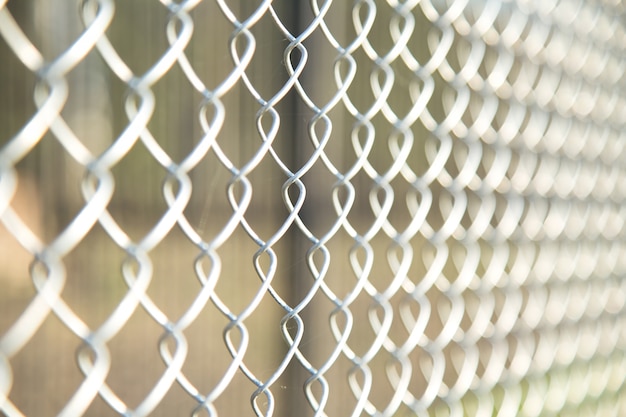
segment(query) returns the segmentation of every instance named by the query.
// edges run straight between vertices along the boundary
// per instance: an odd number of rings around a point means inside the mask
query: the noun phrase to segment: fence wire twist
[[[626,226],[626,28],[624,3],[608,0],[430,0],[285,3],[263,1],[247,4],[218,0],[142,2],[139,12],[165,16],[157,26],[167,47],[141,71],[113,34],[125,6],[112,0],[83,0],[78,7],[82,28],[63,49],[60,39],[54,53],[39,46],[50,33],[38,34],[19,18],[16,2],[0,1],[0,33],[5,43],[3,61],[34,79],[33,110],[14,132],[0,129],[0,214],[6,238],[19,243],[34,260],[18,279],[34,286],[0,334],[0,410],[10,417],[30,413],[75,416],[106,409],[125,416],[142,416],[161,411],[174,391],[184,392],[181,413],[195,415],[232,415],[222,399],[247,396],[254,414],[383,416],[482,415],[626,415]],[[17,203],[27,170],[20,164],[45,143],[54,143],[76,167],[70,183],[80,185],[82,201],[63,227],[46,234],[26,220]],[[101,229],[124,256],[120,271],[126,287],[102,320],[87,319],[68,301],[71,275],[98,275],[97,268],[77,273],[66,260]],[[15,365],[53,315],[74,335],[75,360],[82,375],[68,398],[55,399],[31,392]],[[121,83],[126,92],[111,101],[126,119],[103,147],[77,132],[67,103],[77,92],[72,73],[93,59],[112,84]],[[142,310],[159,326],[158,353],[164,365],[152,386],[136,402],[111,381],[117,359],[110,346]],[[138,239],[112,211],[118,187],[134,179],[119,168],[132,163],[139,148],[159,167],[162,211]],[[181,231],[199,284],[183,309],[166,309],[150,292],[158,260],[157,247]],[[159,104],[172,99],[158,87],[176,72],[192,94],[191,111],[200,127],[188,152],[171,146],[191,131],[166,132],[156,127],[159,117],[172,118],[172,109],[158,114]],[[209,344],[228,353],[225,366],[203,368],[211,383],[190,376],[191,359],[193,326],[207,314],[223,317]],[[274,170],[271,186],[282,201],[260,216],[279,216],[278,224],[264,228],[255,204],[266,193],[264,165]],[[215,213],[200,203],[202,222],[196,222],[194,195],[219,174],[226,178],[221,189],[206,191]],[[253,330],[272,334],[278,358],[263,370],[254,360],[265,353]],[[289,375],[298,384],[286,394],[295,405],[290,411],[277,400]],[[231,60],[210,75],[198,59],[227,61],[215,45],[221,46]],[[238,302],[219,290],[227,281],[247,288]],[[231,253],[232,243],[245,239],[255,253]],[[253,272],[259,284],[237,283],[243,274]],[[172,293],[183,278],[166,271]],[[220,36],[197,38],[212,24]],[[284,72],[258,73],[255,62]],[[233,130],[233,118],[240,117],[247,130]],[[39,378],[55,378],[45,369],[35,370]],[[43,223],[54,214],[42,207]],[[313,337],[323,348],[306,346]],[[232,144],[253,151],[237,153]],[[263,313],[279,307],[279,316]],[[8,310],[9,295],[0,298]],[[299,259],[302,266],[284,267]]]

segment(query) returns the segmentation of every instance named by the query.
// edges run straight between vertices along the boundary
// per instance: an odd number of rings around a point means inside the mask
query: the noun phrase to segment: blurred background
[[[181,331],[189,348],[181,370],[196,393],[176,381],[156,403],[152,415],[190,415],[224,377],[229,383],[212,403],[220,415],[254,415],[249,399],[269,379],[277,416],[314,415],[303,389],[312,372],[295,356],[281,369],[288,347],[280,319],[303,301],[300,351],[313,369],[323,369],[327,387],[314,381],[308,399],[328,396],[325,415],[351,415],[368,398],[363,415],[477,415],[621,415],[625,413],[626,338],[624,333],[625,265],[624,199],[626,190],[624,39],[624,5],[608,2],[604,13],[598,5],[564,0],[543,8],[534,2],[440,1],[412,5],[380,1],[333,2],[319,27],[310,4],[279,0],[248,27],[256,42],[245,76],[219,95],[219,104],[196,89],[178,61],[148,86],[155,104],[145,128],[174,163],[180,164],[207,136],[202,117],[225,116],[213,137],[220,150],[209,149],[187,173],[192,191],[182,213],[203,244],[191,238],[182,225],[174,225],[148,254],[152,270],[146,294],[167,321],[177,323],[202,292],[202,281],[215,272],[214,289],[196,319]],[[88,329],[97,330],[129,293],[129,283],[142,269],[133,251],[169,211],[165,193],[172,174],[139,139],[111,168],[115,188],[106,208],[131,243],[123,247],[97,222],[62,259],[65,275],[59,296]],[[153,0],[118,1],[105,35],[136,78],[122,81],[96,48],[76,58],[77,65],[62,76],[69,91],[59,116],[96,160],[114,145],[133,121],[131,107],[142,100],[132,89],[168,51],[167,29],[183,35],[186,22],[177,17],[180,11]],[[83,210],[90,167],[76,160],[50,128],[17,161],[11,161],[6,150],[36,112],[35,91],[49,89],[47,74],[27,69],[5,39],[0,41],[0,147],[3,177],[15,172],[18,182],[14,195],[0,194],[45,247],[55,241]],[[85,378],[76,362],[84,340],[68,328],[67,320],[50,313],[0,372],[11,376],[6,398],[25,416],[54,416],[63,409]],[[128,414],[141,405],[167,369],[160,346],[171,330],[140,305],[106,344],[111,357],[106,382]],[[248,47],[219,2],[204,0],[188,10],[194,28],[184,52],[199,79],[212,92],[227,79]],[[90,6],[100,14],[106,2],[10,0],[4,6],[47,63],[55,61],[86,30],[80,11]],[[6,335],[37,296],[35,252],[23,247],[3,221],[0,225],[0,335]],[[242,342],[242,334],[228,326],[251,305],[255,309],[243,321],[249,340],[243,361],[256,382],[240,370],[225,378],[232,358],[223,337]],[[298,78],[302,91],[292,87],[280,94],[304,55],[298,50],[286,56],[290,41],[277,23],[296,36],[315,26],[303,42],[307,62]],[[301,192],[288,181],[303,167],[304,202],[298,214],[301,224],[292,221],[285,195],[295,202]],[[244,0],[225,2],[239,23],[254,15],[265,3]],[[231,232],[222,232],[237,213],[227,192],[239,199],[251,190],[250,204]],[[610,38],[579,23],[567,29],[567,15],[589,22],[592,16],[613,31]],[[101,416],[121,414],[96,395],[84,415]],[[327,108],[339,90],[351,70],[355,71],[340,101]],[[344,221],[337,205],[349,202],[352,191],[354,200]],[[262,138],[277,127],[269,153]],[[344,342],[332,333],[334,327],[350,330]],[[263,393],[257,399],[262,415],[270,412]],[[365,44],[359,41],[360,26],[371,25]],[[293,319],[284,325],[293,338],[299,328]],[[329,135],[321,158],[314,143]],[[213,243],[219,264],[202,250]],[[272,292],[261,286],[270,275]],[[246,169],[244,185],[236,171]],[[337,345],[346,347],[334,359]]]

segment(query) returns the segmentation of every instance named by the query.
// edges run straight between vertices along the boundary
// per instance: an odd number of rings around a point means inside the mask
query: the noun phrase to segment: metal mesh
[[[159,415],[473,416],[626,415],[626,124],[626,7],[618,0],[577,0],[255,1],[142,1],[22,2],[0,1],[0,141],[0,275],[0,410],[8,416]]]

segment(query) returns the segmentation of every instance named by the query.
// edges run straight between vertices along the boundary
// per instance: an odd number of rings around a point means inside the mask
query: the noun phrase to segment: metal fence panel
[[[149,415],[484,416],[626,416],[626,6],[618,0],[412,0],[298,1],[155,0],[0,1],[0,410],[7,416]]]

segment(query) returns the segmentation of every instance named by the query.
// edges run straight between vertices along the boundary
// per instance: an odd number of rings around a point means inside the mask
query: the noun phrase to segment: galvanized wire
[[[224,77],[211,84],[190,53],[197,26],[207,24],[193,13],[210,0],[163,1],[165,50],[143,73],[133,69],[110,38],[118,14],[114,0],[83,0],[78,10],[84,28],[64,51],[48,58],[27,34],[6,1],[0,1],[0,33],[10,56],[34,77],[34,111],[16,133],[2,139],[0,151],[0,218],[8,236],[33,256],[29,272],[34,296],[0,337],[0,410],[8,416],[20,416],[14,361],[53,314],[80,342],[75,357],[83,380],[55,415],[82,416],[99,400],[120,416],[144,416],[159,412],[177,386],[194,404],[183,415],[231,415],[219,402],[243,375],[251,387],[235,395],[250,397],[250,414],[275,416],[280,380],[299,368],[306,375],[295,392],[297,409],[315,416],[472,415],[624,415],[626,411],[626,204],[626,8],[619,1],[551,0],[490,0],[354,1],[345,17],[351,26],[340,34],[331,16],[344,6],[330,0],[291,5],[301,16],[297,25],[285,16],[281,2],[265,0],[246,7],[222,0],[212,3],[229,32],[203,42],[224,44],[231,59]],[[20,163],[49,137],[81,168],[82,207],[51,240],[29,226],[15,206],[20,185]],[[123,129],[102,152],[94,152],[65,119],[71,73],[90,56],[98,56],[110,77],[125,85]],[[98,229],[126,256],[120,267],[126,291],[111,313],[94,327],[67,303],[67,258]],[[157,348],[165,368],[138,404],[130,405],[109,381],[114,360],[110,346],[141,308],[161,330]],[[117,168],[141,145],[165,175],[161,187],[164,210],[141,239],[134,239],[109,209],[117,186],[124,181]],[[175,317],[148,294],[155,271],[154,250],[179,229],[193,246],[194,270],[199,286],[192,301]],[[157,84],[179,70],[198,99],[195,110],[202,132],[190,152],[178,159],[152,124],[155,116]],[[190,332],[207,310],[224,318],[222,343],[231,360],[207,391],[188,374]],[[226,173],[226,199],[216,192],[208,197],[227,203],[226,218],[210,237],[189,218],[193,193],[203,186],[192,174],[210,159],[216,172]],[[243,232],[256,251],[247,261],[259,282],[243,309],[224,299],[217,286],[240,278],[224,249]],[[275,340],[281,356],[268,375],[250,364],[259,352],[251,335],[250,318],[263,313],[268,295],[283,317],[265,325],[278,327],[283,340]],[[251,213],[264,163],[279,171],[282,221],[270,234],[260,230]],[[237,158],[228,150],[230,133],[225,120],[242,111],[230,101],[236,93],[254,103],[255,116],[245,121],[254,131],[252,155]],[[283,58],[268,65],[285,68],[285,78],[271,95],[255,74],[254,62],[271,59],[257,43],[262,25],[272,25]],[[295,101],[306,113],[303,130],[310,150],[298,164],[286,158],[281,139],[292,116],[284,111]],[[281,289],[283,244],[294,245],[294,235],[305,242],[304,271],[289,278],[304,286],[295,301]],[[327,177],[322,188],[331,203],[319,217],[331,218],[322,230],[303,214],[321,169]],[[311,336],[306,316],[310,311],[318,325],[327,322],[324,353],[311,352],[302,341]],[[346,402],[333,391],[347,383]],[[333,76],[320,80],[310,74],[318,70]]]

